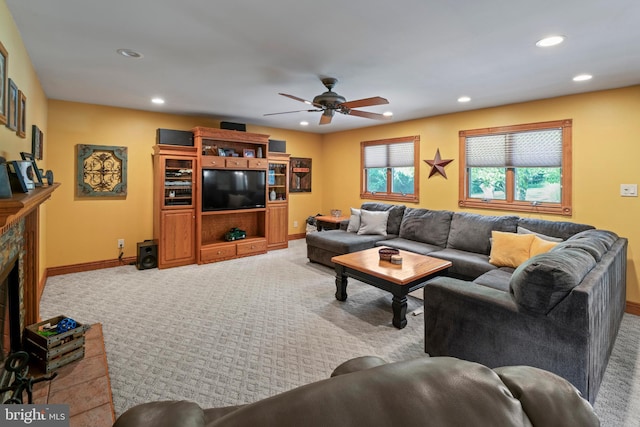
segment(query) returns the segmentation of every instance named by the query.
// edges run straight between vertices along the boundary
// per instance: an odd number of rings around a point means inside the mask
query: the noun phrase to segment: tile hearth
[[[101,324],[93,324],[85,334],[85,355],[83,359],[71,363],[56,370],[59,375],[50,382],[37,383],[34,387],[33,403],[69,404],[70,414],[70,427],[111,427],[115,420],[115,415]],[[39,372],[32,368],[31,373],[35,376],[40,376]]]

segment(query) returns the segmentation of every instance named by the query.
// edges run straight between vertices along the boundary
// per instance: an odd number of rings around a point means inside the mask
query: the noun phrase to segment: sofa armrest
[[[385,360],[379,357],[375,356],[364,356],[351,359],[341,364],[335,368],[331,375],[333,377],[358,371],[363,370],[382,365],[387,364]]]
[[[205,423],[204,413],[200,406],[192,402],[182,401],[159,401],[138,405],[129,409],[122,414],[116,421],[113,427],[203,427]]]
[[[499,308],[511,312],[518,312],[518,308],[513,297],[510,293],[486,286],[476,284],[472,282],[444,276],[438,276],[428,282],[424,289],[424,301],[425,309],[442,304],[450,304],[456,300],[463,302],[465,301],[476,306],[491,307],[492,309]]]

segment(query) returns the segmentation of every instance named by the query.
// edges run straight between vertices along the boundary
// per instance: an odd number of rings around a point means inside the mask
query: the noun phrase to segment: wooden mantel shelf
[[[37,188],[26,193],[14,193],[12,198],[8,199],[0,199],[0,228],[4,227],[5,225],[26,215],[41,204],[51,197],[52,192],[62,184],[55,183],[51,185]]]

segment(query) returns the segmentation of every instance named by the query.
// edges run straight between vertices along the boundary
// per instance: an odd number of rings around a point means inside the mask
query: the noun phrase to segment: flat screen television
[[[234,210],[239,209],[264,208],[266,204],[266,171],[262,170],[236,170],[214,169],[202,169],[202,211]]]

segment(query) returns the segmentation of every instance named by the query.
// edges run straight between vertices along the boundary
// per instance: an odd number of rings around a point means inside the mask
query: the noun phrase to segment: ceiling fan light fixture
[[[471,98],[468,96],[462,96],[457,99],[457,101],[460,103],[466,103],[471,101]]]
[[[393,112],[391,111],[387,111],[383,113],[383,116],[387,117],[391,117],[393,116]]]
[[[143,54],[140,53],[131,49],[117,49],[117,53],[125,57],[130,58],[138,59],[143,57]]]
[[[309,124],[309,122],[307,121],[302,121],[298,124],[300,124],[300,126],[308,126]]]
[[[158,105],[161,105],[165,103],[165,100],[163,98],[157,97],[155,97],[151,99],[151,102]]]
[[[551,47],[560,44],[565,41],[566,37],[567,36],[559,35],[556,35],[552,36],[546,37],[537,41],[536,44],[537,47]]]

